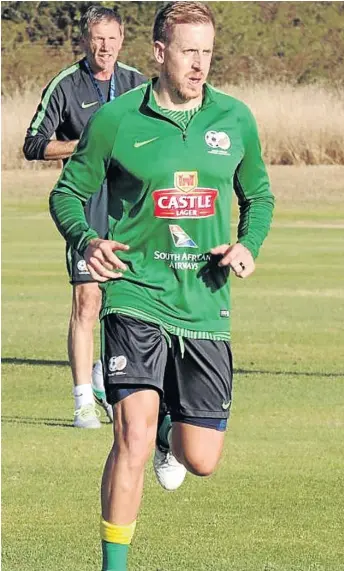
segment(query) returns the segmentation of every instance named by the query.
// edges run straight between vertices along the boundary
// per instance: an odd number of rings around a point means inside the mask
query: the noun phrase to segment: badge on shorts
[[[114,357],[111,357],[109,361],[108,366],[110,372],[116,372],[121,371],[126,368],[127,362],[127,358],[122,355]]]

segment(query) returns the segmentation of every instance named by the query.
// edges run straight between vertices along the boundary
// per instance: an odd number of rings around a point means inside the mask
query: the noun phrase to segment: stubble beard
[[[177,83],[172,74],[166,74],[167,84],[168,82],[169,87],[172,92],[178,99],[182,103],[186,103],[190,100],[195,99],[201,96],[203,88],[203,83],[200,88],[195,88],[195,89],[184,87],[182,83]],[[184,80],[187,81],[187,79]]]

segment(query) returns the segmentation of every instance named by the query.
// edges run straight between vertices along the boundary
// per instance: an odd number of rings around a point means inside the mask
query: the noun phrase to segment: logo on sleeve
[[[179,171],[174,173],[174,188],[161,189],[153,191],[152,196],[154,203],[154,216],[158,218],[170,218],[174,219],[187,218],[201,218],[214,216],[215,212],[215,202],[218,195],[218,189],[198,187],[198,175],[197,171]]]

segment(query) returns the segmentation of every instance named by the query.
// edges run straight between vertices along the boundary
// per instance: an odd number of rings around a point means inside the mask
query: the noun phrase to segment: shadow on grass
[[[24,417],[9,415],[2,415],[1,419],[3,424],[16,424],[38,426],[46,426],[55,427],[70,428],[74,428],[73,424],[65,419],[51,418],[40,418]],[[101,421],[101,425],[107,425],[110,423],[106,421]]]
[[[313,377],[336,378],[344,378],[344,371],[335,373],[292,371],[285,370],[279,371],[263,370],[245,369],[239,368],[234,370],[234,374],[245,375],[268,375],[277,376],[281,375],[298,376]],[[52,360],[28,359],[6,357],[2,359],[2,363],[7,364],[21,365],[64,366],[69,366],[68,361],[56,361]]]
[[[63,367],[65,366],[69,366],[69,361],[48,360],[36,359],[25,358],[27,359],[19,358],[14,358],[8,357],[3,359],[2,357],[1,362],[5,364],[24,365],[34,365],[59,366]]]
[[[282,375],[287,376],[298,376],[311,377],[340,378],[344,378],[344,372],[331,373],[302,371],[298,372],[299,371],[291,371],[285,370],[279,371],[257,370],[248,370],[239,368],[237,369],[234,368],[234,374],[245,375],[249,375],[253,374],[258,375],[263,375],[278,376]]]
[[[57,427],[74,428],[71,422],[67,423],[66,419],[42,418],[22,417],[18,416],[6,415],[2,415],[2,423],[5,424],[7,423],[14,424],[36,425]]]

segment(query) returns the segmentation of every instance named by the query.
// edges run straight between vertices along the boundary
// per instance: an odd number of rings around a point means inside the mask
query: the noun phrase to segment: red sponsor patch
[[[186,193],[174,188],[168,189],[157,190],[152,193],[154,204],[154,216],[158,218],[173,218],[177,219],[184,218],[200,218],[213,216],[215,213],[215,203],[219,190],[206,188],[196,188]]]

